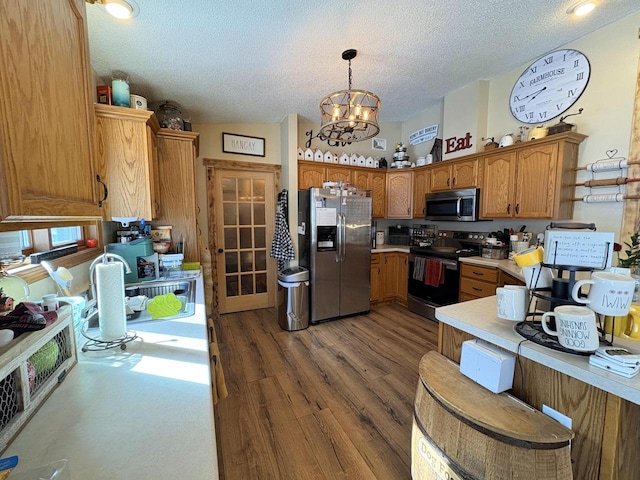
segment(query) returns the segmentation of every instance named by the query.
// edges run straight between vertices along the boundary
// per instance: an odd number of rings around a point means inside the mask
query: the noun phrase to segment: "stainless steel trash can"
[[[294,331],[308,328],[309,324],[309,271],[302,267],[292,267],[283,270],[278,273],[278,283],[282,289],[278,302],[278,321],[281,328],[288,331]]]

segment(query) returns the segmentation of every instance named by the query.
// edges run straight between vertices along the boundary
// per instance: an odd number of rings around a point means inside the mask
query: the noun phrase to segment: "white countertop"
[[[589,365],[587,356],[576,355],[553,350],[526,340],[514,330],[515,323],[498,318],[496,312],[496,296],[479,299],[437,308],[435,314],[438,320],[513,353],[519,352],[524,357],[625,399],[640,405],[640,375],[630,379],[606,371],[597,367]],[[614,345],[624,347],[635,352],[640,352],[640,343],[614,337]]]
[[[201,276],[197,283],[197,304],[194,316],[172,320],[156,320],[131,326],[143,340],[128,343],[125,352],[118,349],[100,352],[78,352],[78,363],[10,445],[2,456],[19,455],[19,470],[32,468],[64,458],[68,459],[72,480],[163,479],[187,478],[191,480],[218,479],[218,474],[205,313]]]
[[[371,250],[371,253],[383,253],[394,252],[409,253],[410,251],[410,246],[394,245],[381,245]]]

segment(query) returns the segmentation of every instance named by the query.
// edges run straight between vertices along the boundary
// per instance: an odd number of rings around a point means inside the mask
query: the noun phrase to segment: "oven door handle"
[[[459,219],[461,216],[461,211],[462,197],[458,197],[456,203],[456,214]]]
[[[444,259],[431,256],[427,257],[427,256],[411,254],[409,256],[409,262],[411,263],[415,262],[416,257],[417,258],[432,259],[441,261],[445,268],[452,270],[458,270],[458,262],[454,260]]]

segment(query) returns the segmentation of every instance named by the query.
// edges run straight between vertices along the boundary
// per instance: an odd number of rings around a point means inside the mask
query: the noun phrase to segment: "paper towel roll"
[[[97,303],[99,315],[99,326],[101,339],[105,341],[111,341],[119,339],[126,335],[126,308],[124,290],[124,275],[123,264],[119,262],[100,264],[96,265],[95,273],[96,277]]]

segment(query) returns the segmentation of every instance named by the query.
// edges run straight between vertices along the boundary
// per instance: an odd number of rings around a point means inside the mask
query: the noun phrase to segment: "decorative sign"
[[[377,138],[373,138],[372,141],[372,149],[377,150],[386,151],[387,147],[387,140],[385,139]]]
[[[409,142],[411,145],[415,145],[431,140],[437,136],[438,128],[438,124],[431,125],[433,126],[426,127],[413,133],[409,135]]]
[[[227,133],[223,133],[223,152],[264,157],[265,155],[265,139],[260,137],[244,136]]]
[[[421,457],[424,459],[430,471],[425,470],[424,473],[432,474],[428,477],[438,480],[462,480],[462,476],[459,475],[455,468],[440,449],[426,436],[423,436],[418,439],[418,443],[417,447]]]
[[[450,153],[466,149],[471,148],[473,144],[471,142],[472,135],[468,131],[463,138],[452,137],[445,140],[446,145],[446,149],[445,153]]]
[[[547,264],[587,267],[599,269],[610,268],[613,251],[614,234],[609,232],[577,231],[564,231],[548,230],[545,232],[544,255],[543,262]]]

